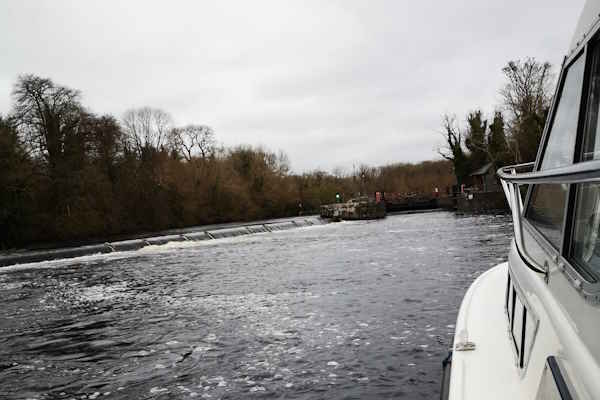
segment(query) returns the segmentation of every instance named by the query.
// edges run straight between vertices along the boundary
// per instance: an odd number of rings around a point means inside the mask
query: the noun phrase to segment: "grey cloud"
[[[19,73],[34,73],[82,90],[85,104],[95,111],[120,116],[127,108],[145,105],[164,108],[181,124],[196,122],[214,126],[218,139],[228,145],[248,143],[288,152],[295,171],[341,166],[350,170],[353,164],[416,161],[434,158],[441,139],[438,132],[442,112],[456,113],[461,120],[467,111],[480,106],[489,115],[498,104],[498,90],[502,84],[501,68],[507,60],[531,56],[559,65],[584,2],[553,0],[486,2],[467,0],[450,2],[430,1],[272,1],[164,2],[138,1],[26,1],[0,3],[0,113],[9,112],[11,87]]]

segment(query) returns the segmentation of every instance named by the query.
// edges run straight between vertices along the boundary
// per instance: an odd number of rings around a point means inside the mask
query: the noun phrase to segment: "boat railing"
[[[534,162],[508,166],[500,168],[497,173],[512,213],[515,242],[518,253],[528,267],[536,272],[548,275],[547,266],[542,266],[529,255],[524,244],[522,219],[524,211],[524,205],[521,191],[518,189],[521,185],[544,184],[573,184],[591,182],[600,182],[600,160],[595,160],[573,164],[565,167],[536,171],[534,171]]]

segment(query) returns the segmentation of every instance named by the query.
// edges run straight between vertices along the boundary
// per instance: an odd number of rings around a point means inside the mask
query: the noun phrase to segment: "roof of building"
[[[492,167],[493,167],[493,163],[491,162],[489,163],[488,163],[471,173],[470,176],[476,176],[483,175],[487,174]]]

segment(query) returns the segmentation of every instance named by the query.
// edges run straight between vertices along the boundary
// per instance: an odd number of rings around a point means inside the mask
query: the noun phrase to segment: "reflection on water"
[[[212,399],[263,398],[433,398],[439,393],[440,363],[451,343],[457,309],[468,284],[483,271],[506,258],[511,229],[508,216],[456,216],[450,212],[393,216],[382,221],[341,223],[204,242],[192,242],[153,246],[134,252],[109,254],[3,268],[0,274],[0,383],[0,398],[75,399],[116,398],[208,398]]]

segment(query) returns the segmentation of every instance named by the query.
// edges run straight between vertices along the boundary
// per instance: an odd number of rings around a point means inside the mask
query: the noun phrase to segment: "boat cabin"
[[[600,109],[600,0],[589,0],[585,5],[573,41],[564,60],[536,162],[503,168],[497,172],[513,213],[514,237],[507,263],[496,266],[479,277],[469,289],[462,304],[457,321],[453,351],[449,393],[449,399],[600,399]]]

